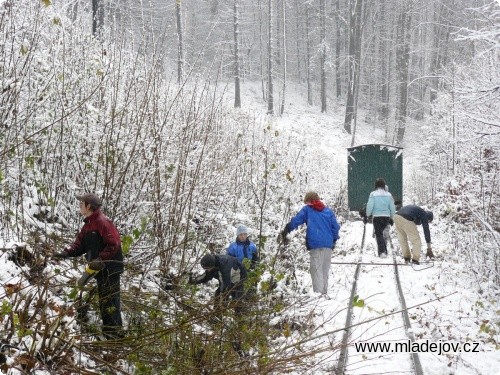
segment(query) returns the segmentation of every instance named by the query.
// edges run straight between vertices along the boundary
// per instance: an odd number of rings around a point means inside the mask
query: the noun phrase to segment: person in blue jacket
[[[227,255],[235,257],[248,268],[252,268],[254,268],[259,259],[256,245],[248,238],[249,230],[245,225],[239,225],[237,229],[235,242],[231,243],[227,250]],[[250,266],[248,267],[248,263]]]
[[[389,226],[393,219],[395,212],[394,200],[392,196],[387,190],[385,181],[382,177],[375,180],[375,190],[370,193],[366,209],[366,216],[372,216],[379,257],[383,258],[387,257],[387,248],[386,241],[384,237],[384,231],[387,226]]]
[[[421,249],[421,239],[418,230],[417,225],[422,225],[427,246],[427,257],[434,258],[432,250],[429,223],[433,221],[433,213],[415,205],[407,205],[398,210],[394,217],[394,222],[398,238],[405,262],[408,263],[411,259],[412,263],[419,264]],[[408,240],[412,246],[411,252],[409,247]]]
[[[307,227],[306,234],[306,246],[309,251],[310,257],[310,271],[314,292],[327,296],[328,280],[331,262],[331,254],[336,242],[339,238],[339,234],[340,226],[333,211],[324,205],[319,196],[316,192],[310,191],[305,194],[304,200],[305,206],[291,220],[285,227],[277,240],[286,242],[286,235],[305,223]]]

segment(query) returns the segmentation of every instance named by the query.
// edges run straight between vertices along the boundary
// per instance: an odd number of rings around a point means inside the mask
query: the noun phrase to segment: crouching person
[[[228,255],[220,255],[206,254],[201,258],[200,263],[205,272],[204,274],[196,278],[189,277],[189,284],[198,284],[205,283],[213,279],[219,280],[219,285],[215,293],[215,302],[216,306],[222,306],[222,302],[228,302],[231,298],[231,303],[234,307],[235,317],[235,325],[230,329],[228,334],[231,338],[232,347],[241,358],[247,355],[243,349],[243,339],[242,332],[240,328],[245,320],[246,314],[244,283],[247,278],[247,272],[245,266],[235,257]]]
[[[429,225],[433,220],[433,213],[415,205],[407,205],[398,210],[394,217],[394,221],[398,238],[405,262],[405,263],[409,263],[410,261],[415,264],[419,264],[422,243],[421,240],[417,225],[422,225],[423,230],[426,243],[427,243],[427,251],[426,256],[433,259],[434,255],[432,251],[431,238]],[[412,247],[410,251],[409,241],[411,243]]]
[[[220,255],[206,254],[200,259],[200,264],[205,271],[204,274],[196,278],[190,278],[189,284],[199,284],[206,283],[213,279],[218,279],[219,285],[215,293],[216,301],[228,301],[229,298],[235,302],[235,312],[238,313],[242,310],[241,302],[245,295],[244,287],[244,283],[247,277],[247,271],[240,261],[235,257],[227,255]]]

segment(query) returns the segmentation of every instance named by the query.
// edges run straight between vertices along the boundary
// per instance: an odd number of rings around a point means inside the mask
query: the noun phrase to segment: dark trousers
[[[220,287],[216,290],[215,295],[214,303],[216,308],[220,308],[224,303],[233,307],[236,315],[239,315],[245,311],[245,304],[247,303],[246,299],[246,295],[243,282],[239,282],[235,284],[230,288],[223,293],[220,291]]]
[[[390,218],[388,217],[374,217],[373,219],[373,223],[375,234],[378,250],[378,254],[379,256],[384,253],[387,254],[387,247],[386,242],[384,238],[383,232],[385,228],[389,225],[390,225]]]
[[[122,337],[122,322],[120,306],[120,278],[121,268],[113,267],[113,263],[108,263],[105,268],[97,273],[95,277],[97,285],[99,300],[100,313],[103,324],[102,331],[104,336],[108,339],[114,339]],[[84,238],[82,244],[87,252],[86,256],[88,261],[94,260],[99,257],[99,252],[105,247],[104,242],[100,235],[96,232],[90,232]]]
[[[111,274],[106,268],[97,274],[96,278],[99,300],[100,313],[103,324],[102,329],[104,336],[109,339],[120,338],[122,335],[122,320],[120,306],[120,273]]]

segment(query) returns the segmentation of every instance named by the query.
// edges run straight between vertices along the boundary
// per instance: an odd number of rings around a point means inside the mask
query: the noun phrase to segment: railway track
[[[353,320],[354,314],[355,300],[358,292],[362,270],[366,268],[380,268],[390,266],[393,268],[393,276],[400,305],[402,324],[407,335],[406,340],[415,341],[415,338],[412,332],[410,320],[408,315],[406,303],[399,275],[399,267],[403,266],[397,262],[395,249],[389,237],[389,244],[392,251],[392,263],[386,262],[363,262],[363,253],[365,245],[366,224],[363,231],[363,238],[358,263],[346,263],[356,266],[354,273],[354,278],[349,299],[346,319],[344,327],[353,327]],[[346,369],[348,364],[349,354],[350,340],[352,340],[352,328],[346,328],[343,334],[341,349],[335,372],[338,375],[346,374]],[[419,357],[417,353],[409,353],[411,360],[411,372],[417,375],[423,375],[422,365]],[[405,370],[406,374],[409,371]]]

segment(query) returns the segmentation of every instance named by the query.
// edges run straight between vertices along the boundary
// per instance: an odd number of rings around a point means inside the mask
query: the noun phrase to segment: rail
[[[336,368],[336,374],[341,375],[345,374],[348,356],[349,338],[351,333],[353,310],[353,303],[357,288],[360,271],[362,266],[384,266],[389,265],[394,267],[396,285],[402,309],[401,310],[406,333],[411,341],[416,341],[411,329],[411,326],[403,291],[401,286],[398,267],[401,265],[397,263],[396,254],[394,246],[389,237],[389,243],[392,250],[393,258],[393,263],[379,263],[361,262],[362,258],[365,241],[366,229],[365,223],[363,233],[362,244],[360,252],[360,257],[358,262],[332,262],[332,264],[339,264],[356,265],[352,287],[348,304],[346,321],[344,327],[346,327],[343,334],[340,353]],[[411,353],[411,357],[414,371],[416,375],[423,375],[423,369],[419,357],[417,353]]]

